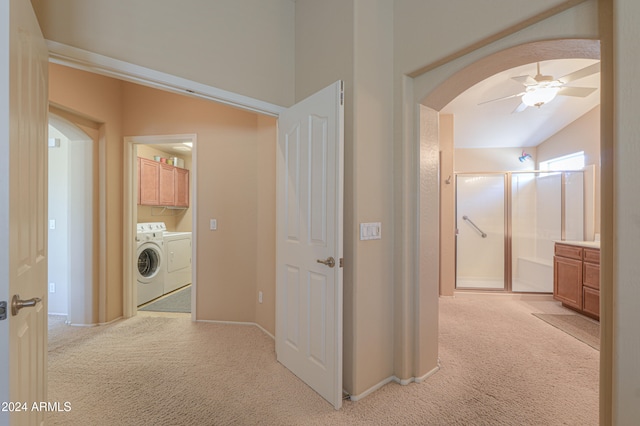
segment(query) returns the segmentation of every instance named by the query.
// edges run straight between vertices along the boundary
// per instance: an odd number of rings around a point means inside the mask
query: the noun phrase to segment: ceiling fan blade
[[[513,113],[511,114],[518,113],[519,113],[523,111],[528,107],[525,103],[521,102],[519,106],[511,112]]]
[[[564,83],[566,83],[586,77],[596,73],[600,72],[600,61],[594,64],[581,69],[574,72],[566,75],[558,79],[559,80]]]
[[[563,87],[558,91],[558,95],[578,97],[586,97],[597,90],[596,88],[578,87]]]
[[[504,100],[521,96],[525,94],[525,92],[521,92],[521,93],[511,95],[495,99],[494,99],[487,101],[481,102],[477,105],[481,105],[493,102]]]
[[[538,83],[532,76],[528,75],[524,76],[520,76],[510,78],[526,86],[536,85]]]

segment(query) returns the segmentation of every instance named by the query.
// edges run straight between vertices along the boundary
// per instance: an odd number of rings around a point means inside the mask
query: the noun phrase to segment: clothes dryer
[[[164,294],[184,286],[189,285],[192,281],[192,232],[164,232],[164,251],[166,260],[165,267]]]

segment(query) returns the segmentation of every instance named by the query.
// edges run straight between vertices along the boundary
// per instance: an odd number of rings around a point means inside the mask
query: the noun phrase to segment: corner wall
[[[343,387],[355,397],[365,394],[393,376],[394,339],[392,262],[393,258],[392,185],[392,117],[390,113],[393,100],[392,83],[393,64],[392,45],[392,4],[384,0],[333,0],[320,2],[313,0],[297,0],[296,5],[296,99],[300,100],[338,80],[345,81],[345,167],[344,220],[344,324]],[[382,222],[382,240],[359,241],[359,225],[363,222]]]

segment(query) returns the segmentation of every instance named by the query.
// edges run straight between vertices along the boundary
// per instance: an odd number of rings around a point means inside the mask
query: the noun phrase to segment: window
[[[560,171],[575,170],[582,170],[585,165],[585,159],[584,150],[579,152],[575,153],[564,156],[551,159],[540,163],[540,170]]]

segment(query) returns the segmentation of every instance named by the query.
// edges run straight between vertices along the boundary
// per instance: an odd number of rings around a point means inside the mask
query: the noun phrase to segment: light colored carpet
[[[598,350],[600,349],[600,326],[598,322],[591,320],[580,315],[572,314],[546,314],[534,313],[533,315],[581,341]]]
[[[191,285],[178,290],[140,308],[138,309],[143,311],[164,312],[174,312],[191,313]]]
[[[442,298],[440,304],[440,345],[441,370],[422,383],[405,386],[390,383],[358,402],[347,401],[338,412],[275,360],[274,341],[256,327],[191,322],[189,318],[137,317],[105,326],[90,328],[69,327],[62,323],[52,324],[51,339],[61,339],[65,344],[50,343],[48,401],[70,401],[72,409],[66,413],[47,413],[47,425],[582,425],[598,425],[598,366],[599,352],[531,315],[535,312],[554,312],[539,303],[504,300]]]

